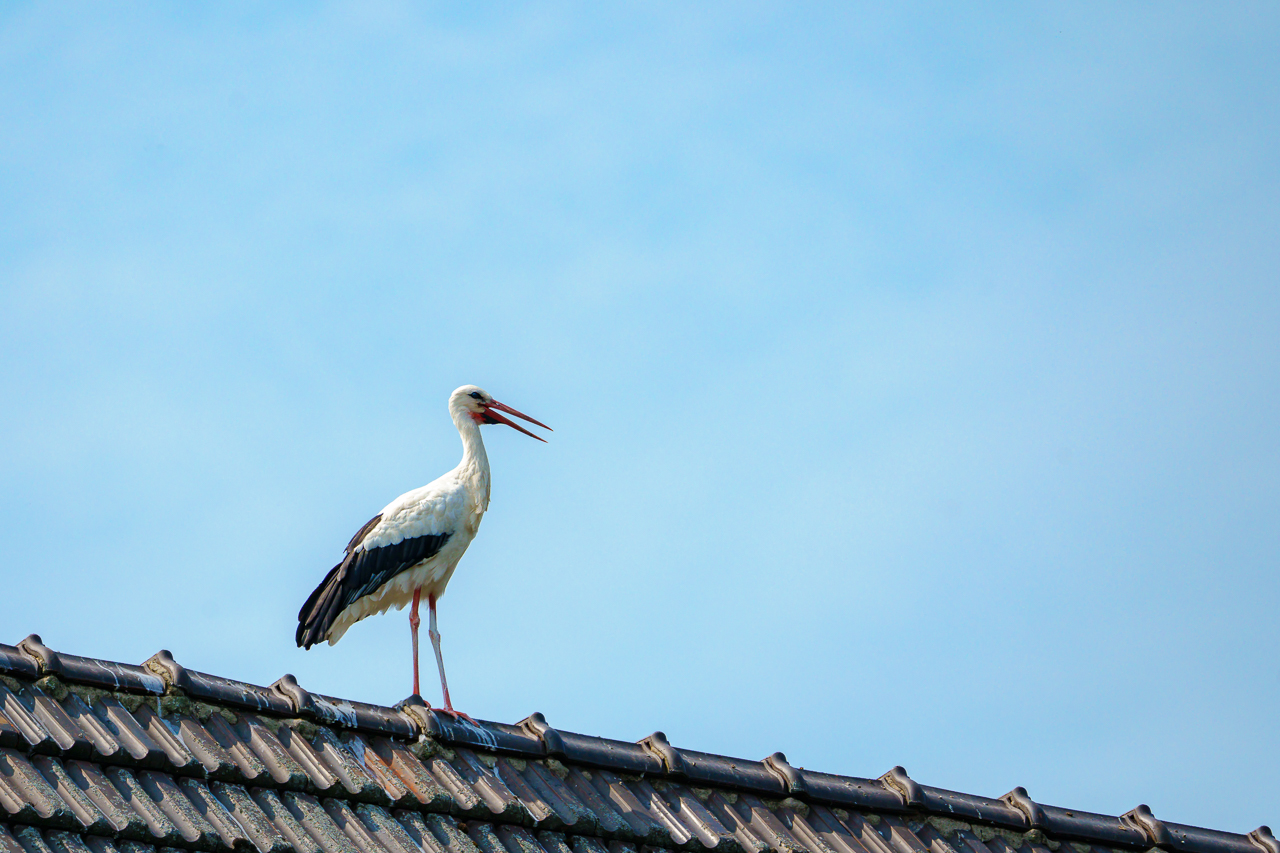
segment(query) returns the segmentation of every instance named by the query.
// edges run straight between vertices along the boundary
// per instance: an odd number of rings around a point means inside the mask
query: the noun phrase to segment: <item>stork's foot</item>
[[[457,719],[465,720],[473,726],[479,726],[476,720],[466,713],[457,711],[450,706],[449,707],[434,709],[436,712],[450,715]]]

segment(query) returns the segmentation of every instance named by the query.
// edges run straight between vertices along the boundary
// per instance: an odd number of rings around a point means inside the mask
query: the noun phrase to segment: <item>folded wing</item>
[[[299,613],[299,622],[295,637],[298,646],[308,648],[324,640],[341,612],[360,598],[373,592],[400,573],[436,555],[450,538],[450,533],[426,534],[371,548],[364,548],[360,545],[377,527],[384,516],[380,513],[364,525],[348,544],[344,559],[330,570],[324,580],[307,599]]]

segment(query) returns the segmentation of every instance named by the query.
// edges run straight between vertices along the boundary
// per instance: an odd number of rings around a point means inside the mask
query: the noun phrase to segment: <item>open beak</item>
[[[488,420],[493,423],[505,424],[529,436],[541,441],[545,440],[493,410],[503,411],[543,428],[551,430],[551,428],[511,407],[492,399],[485,413]]]

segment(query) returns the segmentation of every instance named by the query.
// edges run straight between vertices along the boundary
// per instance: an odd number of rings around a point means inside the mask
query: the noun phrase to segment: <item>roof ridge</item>
[[[674,747],[660,731],[634,743],[555,729],[537,711],[515,725],[481,720],[475,725],[432,710],[416,694],[391,707],[310,693],[288,673],[267,688],[186,668],[164,649],[139,666],[55,652],[34,633],[13,647],[0,643],[0,675],[32,682],[47,677],[102,690],[154,696],[179,695],[196,701],[253,713],[308,720],[317,724],[407,740],[426,737],[449,744],[530,759],[549,758],[625,774],[637,774],[857,810],[933,816],[1064,840],[1130,848],[1199,853],[1280,853],[1280,844],[1266,825],[1245,835],[1161,821],[1143,804],[1120,816],[1107,816],[1036,803],[1020,785],[999,799],[961,793],[919,784],[899,765],[877,779],[838,775],[792,767],[780,751],[756,762]]]

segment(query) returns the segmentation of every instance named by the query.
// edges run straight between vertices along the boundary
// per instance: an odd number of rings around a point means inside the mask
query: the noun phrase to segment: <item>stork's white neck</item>
[[[476,512],[481,513],[486,512],[490,498],[490,467],[480,430],[480,425],[473,420],[467,412],[454,413],[453,419],[462,439],[464,450],[464,455],[456,470],[458,477],[464,484],[476,502]]]

